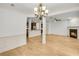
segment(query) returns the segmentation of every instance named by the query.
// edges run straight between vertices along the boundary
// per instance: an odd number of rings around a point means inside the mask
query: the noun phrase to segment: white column
[[[44,16],[42,19],[43,26],[42,30],[43,28],[42,39],[42,44],[46,44],[46,18]]]

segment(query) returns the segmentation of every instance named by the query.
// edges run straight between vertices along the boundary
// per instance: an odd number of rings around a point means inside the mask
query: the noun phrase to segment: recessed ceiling
[[[39,4],[35,3],[14,3],[13,7],[12,5],[11,7],[11,3],[0,3],[0,7],[2,7],[6,8],[4,7],[8,8],[12,8],[19,11],[28,15],[34,15],[34,7],[35,7]],[[44,4],[47,8],[49,10],[49,14],[51,14],[56,12],[65,11],[63,10],[73,9],[77,7],[79,7],[79,4],[77,3],[44,3]]]

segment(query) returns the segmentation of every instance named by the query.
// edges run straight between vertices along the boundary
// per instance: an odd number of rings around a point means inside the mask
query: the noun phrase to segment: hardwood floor
[[[29,39],[29,40],[28,44],[14,49],[8,51],[0,54],[2,56],[78,56],[79,54],[79,40],[77,39],[75,39],[67,37],[52,35],[47,35],[47,44],[43,45],[42,46],[40,36],[34,37]]]

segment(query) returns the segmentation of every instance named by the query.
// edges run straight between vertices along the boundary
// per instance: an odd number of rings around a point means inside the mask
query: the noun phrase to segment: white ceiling
[[[35,3],[15,3],[14,6],[11,6],[11,3],[0,3],[0,7],[2,7],[11,8],[19,11],[28,15],[34,15],[33,8],[34,10],[34,6],[35,7],[39,4]],[[77,3],[44,3],[45,7],[46,5],[49,12],[49,15],[53,15],[51,14],[54,13],[62,11],[66,11],[67,10],[79,8],[79,4]]]

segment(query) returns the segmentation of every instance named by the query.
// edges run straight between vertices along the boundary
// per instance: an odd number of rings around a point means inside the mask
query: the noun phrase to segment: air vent
[[[54,18],[56,19],[53,20],[60,21],[62,20],[60,19]]]
[[[13,4],[9,4],[13,7],[16,5]]]

